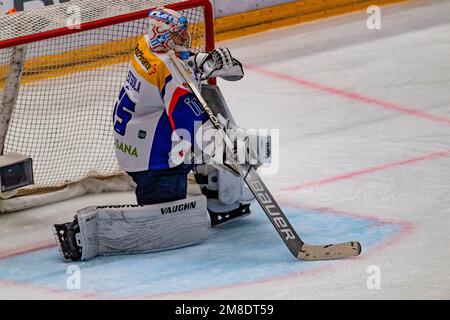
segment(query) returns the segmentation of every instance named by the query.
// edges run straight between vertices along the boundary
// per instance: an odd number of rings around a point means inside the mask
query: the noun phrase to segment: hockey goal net
[[[34,10],[0,16],[0,147],[4,154],[15,152],[32,157],[33,161],[35,185],[20,189],[13,199],[0,200],[0,212],[13,211],[73,197],[73,192],[62,195],[61,191],[76,183],[94,179],[98,182],[108,181],[110,177],[123,176],[116,161],[112,133],[112,110],[119,91],[124,82],[128,68],[129,57],[139,37],[146,32],[148,10],[161,6],[182,12],[189,20],[192,39],[192,51],[208,51],[214,49],[213,20],[213,11],[209,0],[72,0],[72,1]],[[58,190],[59,196],[43,200],[42,193]],[[104,189],[121,189],[120,183],[113,179]],[[23,202],[26,194],[32,201]]]

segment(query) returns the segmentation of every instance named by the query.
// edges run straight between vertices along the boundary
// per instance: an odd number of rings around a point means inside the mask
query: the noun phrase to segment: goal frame
[[[131,13],[124,14],[113,17],[105,18],[80,24],[80,28],[69,28],[65,27],[23,36],[11,39],[0,40],[0,49],[4,49],[57,37],[83,32],[94,29],[146,18],[149,10],[155,8],[150,6],[149,8]],[[201,6],[205,7],[205,23],[209,28],[205,28],[206,50],[210,51],[214,49],[214,12],[212,4],[209,0],[190,0],[189,2],[185,2],[170,4],[165,6],[166,8],[178,11]]]

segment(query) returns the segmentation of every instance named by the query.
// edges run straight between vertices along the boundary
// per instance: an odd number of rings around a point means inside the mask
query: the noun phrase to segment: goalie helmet
[[[161,8],[149,12],[149,25],[148,32],[151,51],[164,53],[172,49],[176,52],[184,52],[189,50],[191,38],[188,29],[189,22],[186,17],[182,15],[178,12],[170,9]]]

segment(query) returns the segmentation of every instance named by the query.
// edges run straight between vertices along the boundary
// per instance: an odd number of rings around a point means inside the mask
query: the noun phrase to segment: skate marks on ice
[[[15,283],[23,287],[29,285],[31,290],[38,288],[69,294],[106,298],[157,298],[167,294],[177,294],[201,292],[222,288],[245,286],[254,283],[268,282],[317,271],[336,262],[332,261],[320,262],[302,262],[293,258],[260,208],[255,205],[251,216],[210,231],[209,238],[201,244],[174,250],[148,254],[98,257],[88,262],[63,262],[56,247],[37,250],[0,259],[0,282]],[[284,207],[286,214],[294,227],[306,242],[313,244],[339,242],[345,241],[350,238],[359,240],[364,248],[359,259],[364,259],[365,255],[385,247],[387,243],[400,239],[408,227],[406,223],[383,221],[378,219],[328,211],[324,209],[319,210]]]

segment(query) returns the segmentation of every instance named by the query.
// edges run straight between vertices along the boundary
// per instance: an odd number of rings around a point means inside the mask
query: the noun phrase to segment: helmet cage
[[[166,51],[169,49],[173,49],[178,52],[181,51],[185,51],[189,49],[191,42],[191,38],[188,31],[188,19],[174,11],[166,9],[162,9],[149,12],[150,23],[149,32],[151,48],[155,51]]]

